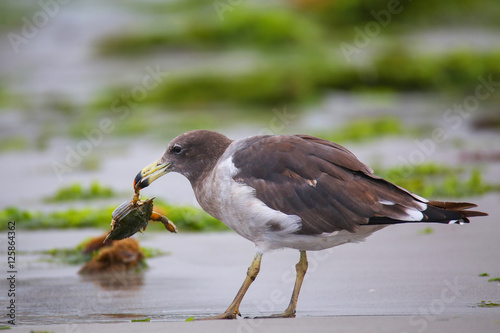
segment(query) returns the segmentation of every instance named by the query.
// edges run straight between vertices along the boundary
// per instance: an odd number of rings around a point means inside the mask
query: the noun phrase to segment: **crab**
[[[171,232],[176,233],[178,228],[165,216],[153,211],[153,203],[154,197],[143,201],[139,200],[139,195],[137,192],[132,201],[126,201],[119,206],[113,211],[112,216],[111,229],[104,242],[109,239],[112,240],[118,240],[130,237],[139,231],[145,231],[149,221],[157,221],[163,223],[166,229]]]

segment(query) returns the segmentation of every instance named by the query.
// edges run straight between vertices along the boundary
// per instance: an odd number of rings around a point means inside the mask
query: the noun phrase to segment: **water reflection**
[[[106,290],[126,290],[135,291],[140,289],[144,284],[144,272],[117,271],[111,272],[101,273],[90,275],[82,275],[82,280],[88,282],[92,282],[96,285]]]

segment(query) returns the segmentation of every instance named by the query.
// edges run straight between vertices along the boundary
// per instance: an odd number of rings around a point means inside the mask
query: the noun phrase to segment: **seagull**
[[[205,130],[193,130],[180,135],[171,141],[162,156],[139,172],[133,182],[136,192],[146,187],[159,177],[170,172],[176,172],[185,176],[190,182],[200,206],[209,214],[224,223],[237,233],[255,244],[255,255],[242,285],[233,301],[221,315],[201,319],[234,319],[241,315],[239,310],[240,304],[246,292],[259,273],[262,256],[267,251],[283,248],[299,249],[300,257],[296,267],[296,279],[289,305],[284,312],[269,317],[295,317],[297,300],[308,265],[306,251],[317,251],[348,243],[360,242],[373,233],[389,225],[403,223],[439,223],[458,224],[469,223],[469,217],[489,215],[483,212],[468,209],[478,206],[473,203],[430,201],[375,175],[372,169],[358,160],[352,152],[342,146],[323,139],[307,135],[260,135],[232,141],[221,133]]]

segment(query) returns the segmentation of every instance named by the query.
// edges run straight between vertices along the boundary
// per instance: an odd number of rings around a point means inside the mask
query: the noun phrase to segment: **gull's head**
[[[147,166],[140,171],[135,178],[134,183],[134,189],[137,191],[150,185],[153,181],[170,172],[177,172],[185,176],[193,183],[212,169],[220,157],[232,141],[225,136],[216,132],[204,130],[195,130],[180,135],[171,141],[168,145],[162,157]]]

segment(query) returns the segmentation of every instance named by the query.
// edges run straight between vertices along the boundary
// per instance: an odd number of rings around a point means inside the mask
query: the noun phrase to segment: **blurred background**
[[[500,2],[496,0],[416,1],[361,0],[201,1],[194,0],[48,1],[1,0],[0,5],[0,161],[3,189],[0,193],[0,220],[18,220],[18,227],[27,229],[99,227],[104,232],[109,226],[111,210],[133,196],[132,182],[137,172],[162,154],[167,142],[179,134],[192,129],[212,129],[234,138],[260,134],[284,134],[305,133],[325,138],[346,146],[379,174],[423,196],[443,200],[477,200],[485,196],[500,204]],[[143,196],[156,196],[159,209],[177,223],[181,231],[225,230],[224,226],[199,210],[188,182],[180,176],[170,174],[143,191]]]
[[[472,175],[476,182],[496,180],[493,171],[483,164],[498,163],[500,152],[494,143],[500,143],[500,93],[500,4],[493,0],[469,1],[329,1],[315,0],[263,1],[77,1],[41,1],[2,1],[0,5],[1,52],[0,73],[0,156],[5,188],[0,195],[0,207],[14,206],[50,210],[55,207],[39,200],[56,195],[58,189],[78,184],[73,192],[87,192],[89,198],[102,194],[103,198],[130,194],[133,176],[144,166],[161,155],[168,141],[184,131],[202,128],[220,131],[233,138],[261,134],[309,133],[343,144],[382,174],[398,174],[386,168],[404,164],[412,166],[412,173],[422,164],[434,163],[416,171],[449,175],[450,167],[457,179],[447,179],[449,184],[471,179],[460,170],[465,162],[481,169]],[[155,195],[176,204],[196,205],[186,181],[172,174],[168,191],[156,191]],[[425,195],[457,196],[461,193],[437,193],[422,183],[416,190]],[[67,190],[58,200],[72,199]],[[398,172],[407,177],[411,172]]]

